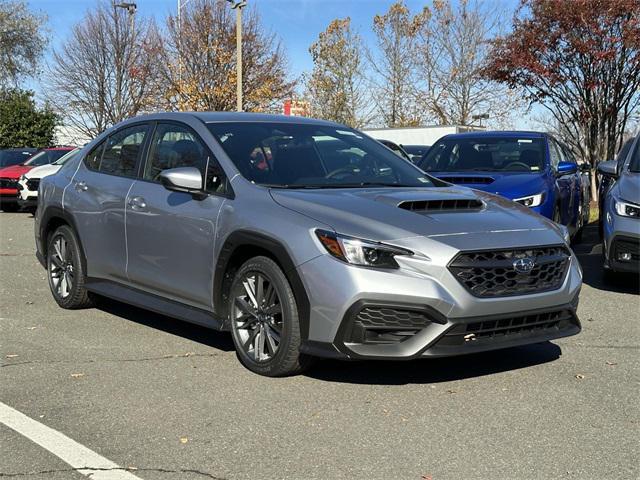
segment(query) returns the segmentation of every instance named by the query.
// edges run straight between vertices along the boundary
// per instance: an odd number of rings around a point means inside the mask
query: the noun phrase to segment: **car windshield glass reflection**
[[[209,123],[208,127],[244,177],[252,182],[267,186],[285,188],[356,188],[372,186],[393,187],[405,186],[412,187],[431,187],[438,181],[425,176],[422,172],[377,142],[351,129],[328,126],[273,123],[230,122],[226,123]]]

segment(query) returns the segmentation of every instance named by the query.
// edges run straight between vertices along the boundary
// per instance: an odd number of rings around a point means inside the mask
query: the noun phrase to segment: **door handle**
[[[128,203],[130,207],[134,210],[140,210],[146,208],[146,202],[144,198],[139,196],[137,196],[129,198]]]
[[[88,187],[85,181],[78,181],[77,183],[76,181],[75,187],[78,192],[85,191],[89,190],[88,189]]]

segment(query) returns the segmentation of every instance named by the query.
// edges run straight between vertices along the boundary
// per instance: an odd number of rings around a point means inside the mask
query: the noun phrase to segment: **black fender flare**
[[[310,304],[308,295],[294,263],[282,242],[265,234],[248,230],[239,230],[230,234],[226,239],[221,249],[215,266],[213,283],[214,307],[215,313],[226,320],[227,316],[225,300],[223,296],[224,292],[225,275],[231,259],[238,248],[250,246],[257,247],[269,252],[280,265],[292,288],[297,303],[299,316],[301,336],[303,340],[308,339],[309,329]]]

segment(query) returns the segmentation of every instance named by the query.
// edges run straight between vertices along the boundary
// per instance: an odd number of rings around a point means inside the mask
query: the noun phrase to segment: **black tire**
[[[19,210],[19,205],[16,203],[2,203],[4,204],[0,204],[0,209],[5,212],[9,213],[16,212]]]
[[[257,256],[244,263],[236,273],[231,288],[228,303],[229,323],[238,358],[245,367],[255,373],[266,376],[275,377],[294,375],[306,369],[310,363],[310,358],[300,353],[301,338],[298,308],[292,288],[280,267],[268,257]],[[248,295],[248,289],[252,291],[252,295]],[[277,337],[278,345],[273,342]],[[258,346],[262,338],[262,347]]]
[[[85,273],[81,258],[81,252],[78,240],[72,228],[66,225],[61,225],[49,236],[48,243],[46,261],[48,281],[53,297],[60,307],[67,309],[80,309],[94,306],[93,298],[84,286],[85,282]],[[62,253],[59,242],[66,242]],[[63,288],[65,284],[67,288]]]

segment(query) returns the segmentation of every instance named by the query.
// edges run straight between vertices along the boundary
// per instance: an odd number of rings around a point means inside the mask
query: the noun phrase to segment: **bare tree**
[[[228,3],[222,0],[193,0],[182,9],[179,24],[176,16],[167,17],[167,37],[164,43],[163,60],[163,76],[166,87],[166,101],[170,108],[196,110],[214,110],[219,111],[236,110],[236,41],[235,20]],[[243,71],[243,95],[244,109],[250,111],[266,111],[291,96],[295,83],[287,79],[287,64],[285,52],[275,34],[265,31],[256,8],[248,8],[244,10],[242,31]]]
[[[21,0],[0,0],[0,86],[8,86],[12,84],[16,84],[18,79],[25,76],[33,76],[48,40],[43,33],[43,24],[47,21],[45,17],[29,11],[25,2]]]
[[[420,124],[423,118],[422,113],[415,103],[415,86],[417,82],[417,53],[421,32],[428,20],[428,10],[424,10],[413,17],[404,2],[400,0],[393,4],[384,15],[375,15],[373,23],[373,31],[375,35],[376,50],[379,54],[367,53],[375,75],[373,79],[376,103],[381,114],[385,125],[390,127],[413,126]]]
[[[324,32],[321,32],[318,39],[309,49],[314,63],[314,68],[306,80],[307,95],[311,102],[313,116],[346,124],[355,128],[361,128],[371,120],[373,112],[366,84],[364,61],[362,57],[363,45],[361,37],[352,30],[350,18],[333,20]]]
[[[495,40],[493,53],[485,71],[487,77],[525,90],[529,99],[544,106],[566,133],[565,140],[595,167],[600,160],[613,158],[622,141],[627,124],[640,105],[640,0],[574,0],[568,9],[566,3],[553,0],[523,0],[514,22],[512,32]],[[597,199],[597,183],[592,180],[592,198]]]
[[[482,68],[486,65],[490,51],[488,39],[497,32],[502,21],[500,13],[481,4],[475,0],[461,0],[454,9],[449,0],[433,2],[427,25],[420,30],[421,42],[419,50],[421,67],[419,82],[420,87],[418,101],[437,123],[445,125],[470,125],[474,123],[473,115],[488,114],[492,122],[498,125],[510,123],[512,114],[525,106],[518,91],[509,90],[506,86],[482,77]]]
[[[69,124],[88,136],[93,137],[113,124],[153,108],[157,103],[158,89],[159,37],[155,24],[149,20],[140,20],[137,16],[132,19],[126,11],[117,8],[110,2],[103,0],[95,9],[87,13],[81,22],[72,27],[70,38],[59,51],[55,51],[45,79],[45,96],[64,116]]]

